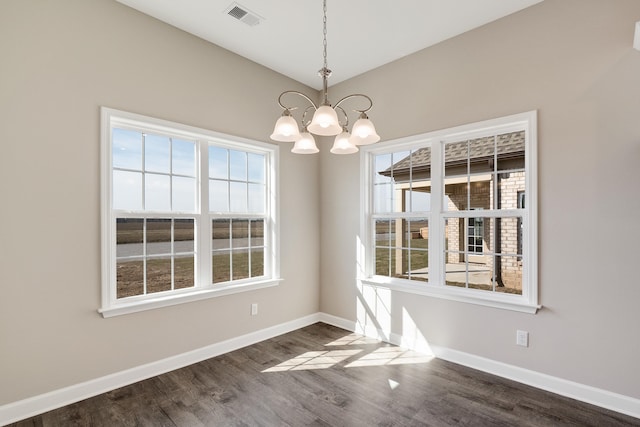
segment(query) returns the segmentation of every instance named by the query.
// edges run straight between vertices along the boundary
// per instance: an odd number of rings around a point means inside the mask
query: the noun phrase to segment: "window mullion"
[[[209,176],[208,142],[203,140],[198,140],[196,143],[198,148],[197,152],[199,156],[198,169],[196,173],[199,190],[199,200],[196,217],[197,243],[197,252],[195,258],[196,259],[198,276],[195,284],[196,286],[205,287],[211,285],[213,281],[212,272],[212,247],[211,216],[209,213]]]
[[[143,221],[143,246],[142,250],[143,256],[143,291],[142,295],[147,295],[147,220],[146,217]]]
[[[171,263],[171,290],[175,290],[175,218],[171,218],[171,227],[170,231],[171,231],[170,235],[171,243],[170,241]]]
[[[444,210],[444,154],[442,148],[444,143],[436,141],[431,144],[431,210],[429,220],[429,232],[430,234],[428,243],[429,257],[429,282],[436,285],[444,285],[444,220],[442,214]]]

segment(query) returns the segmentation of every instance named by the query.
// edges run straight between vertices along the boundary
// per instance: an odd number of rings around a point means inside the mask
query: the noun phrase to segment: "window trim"
[[[361,147],[360,159],[361,169],[360,237],[362,250],[359,255],[359,281],[363,284],[392,290],[526,313],[535,314],[542,306],[538,304],[537,179],[537,110],[526,112],[383,142],[375,145]],[[446,215],[442,208],[443,175],[444,162],[443,143],[462,139],[469,139],[520,130],[525,130],[525,169],[527,176],[525,183],[525,193],[527,197],[527,208],[522,214],[526,227],[523,245],[523,295],[514,295],[467,288],[459,288],[445,285],[442,264],[444,260],[444,251],[440,242],[443,238],[445,217],[458,216],[450,212]],[[429,246],[429,265],[434,267],[429,282],[418,282],[406,279],[381,276],[376,276],[374,253],[375,239],[372,220],[375,216],[373,202],[373,183],[374,161],[375,155],[417,148],[431,146],[432,159],[441,159],[431,164],[431,181],[432,195],[431,210],[428,214],[430,239]],[[411,218],[414,213],[394,213],[396,217]],[[501,212],[513,217],[517,211],[506,210]]]
[[[279,146],[146,116],[105,107],[101,107],[101,267],[101,307],[97,310],[104,318],[242,292],[276,286],[282,281],[280,277],[280,227],[278,218],[279,212]],[[170,293],[148,294],[141,298],[118,300],[115,296],[115,261],[116,257],[115,228],[115,212],[112,206],[112,129],[116,126],[159,133],[164,135],[195,140],[198,153],[207,152],[210,143],[232,149],[264,154],[268,158],[265,170],[267,188],[265,220],[269,222],[265,234],[265,276],[232,281],[223,284],[203,283],[196,283],[193,288],[174,290]],[[209,213],[208,192],[201,190],[202,181],[209,178],[205,174],[208,169],[207,156],[198,154],[196,160],[198,171],[197,177],[196,212],[186,214],[195,218],[204,229],[198,235],[210,231],[210,226],[204,226],[211,220],[213,213]],[[196,238],[196,259],[201,258],[208,259],[211,252],[210,244],[202,239]],[[212,267],[210,261],[201,261],[196,263],[196,276],[202,280],[212,275],[205,274],[204,269]],[[148,212],[150,217],[157,216],[158,212]],[[175,214],[184,216],[185,212],[176,212]],[[230,212],[229,217],[238,215]]]

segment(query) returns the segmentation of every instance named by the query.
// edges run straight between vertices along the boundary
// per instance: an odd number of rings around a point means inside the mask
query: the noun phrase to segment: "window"
[[[365,245],[363,282],[376,286],[385,286],[399,290],[534,313],[537,309],[537,283],[535,186],[536,178],[536,112],[530,112],[362,148],[363,170],[363,214],[362,234]],[[526,193],[528,198],[526,207],[523,200]]]
[[[256,142],[129,113],[102,108],[103,289],[101,314],[105,317],[273,285],[278,281],[278,239],[275,203],[277,160],[277,146]]]

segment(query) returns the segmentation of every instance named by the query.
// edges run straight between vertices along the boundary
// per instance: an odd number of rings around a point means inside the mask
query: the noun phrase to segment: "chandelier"
[[[323,53],[324,59],[323,68],[317,72],[323,81],[323,100],[320,106],[316,105],[313,100],[301,92],[293,90],[282,92],[278,98],[278,103],[284,111],[276,123],[271,139],[282,142],[295,142],[292,152],[298,154],[311,154],[319,152],[312,134],[323,136],[336,136],[330,152],[334,154],[350,154],[358,151],[358,146],[376,143],[381,140],[367,114],[373,106],[371,98],[363,94],[352,94],[344,97],[332,106],[328,99],[328,87],[327,80],[331,75],[332,71],[327,67],[327,11],[326,0],[323,0]],[[305,108],[300,119],[302,133],[291,111],[299,108],[288,104],[283,104],[283,96],[291,94],[298,95],[307,101],[310,105]],[[363,98],[366,102],[366,109],[355,109],[351,111],[358,114],[358,119],[353,125],[350,134],[348,130],[349,120],[347,112],[341,107],[342,103],[353,98]],[[314,111],[312,119],[308,121],[308,113]]]

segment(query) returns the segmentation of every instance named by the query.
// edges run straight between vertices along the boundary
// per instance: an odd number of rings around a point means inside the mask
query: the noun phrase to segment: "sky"
[[[197,207],[197,183],[196,142],[122,129],[115,128],[112,135],[113,189],[113,208],[120,210],[144,210],[176,212],[195,212]],[[265,207],[265,156],[261,154],[249,153],[209,145],[209,178],[208,182],[210,207],[211,212],[258,213],[263,212]]]

